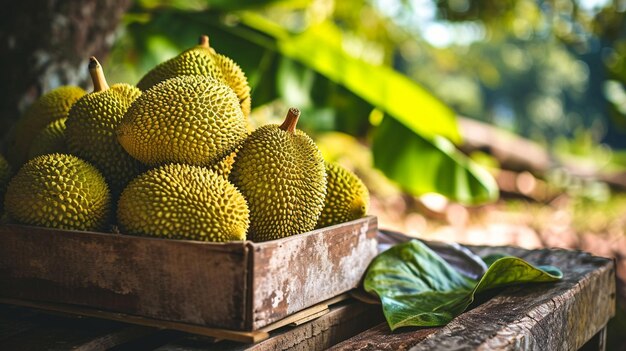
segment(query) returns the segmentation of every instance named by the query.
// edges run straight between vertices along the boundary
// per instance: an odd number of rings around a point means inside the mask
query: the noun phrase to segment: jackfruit
[[[313,230],[323,209],[326,192],[326,175],[323,158],[315,143],[303,132],[295,129],[300,113],[297,109],[291,108],[283,124],[279,126],[274,124],[260,127],[247,138],[237,155],[230,178],[247,200],[251,215],[249,236],[256,242],[281,238]]]
[[[150,166],[169,163],[180,163],[203,166],[210,166],[232,152],[247,137],[246,120],[241,111],[236,96],[232,89],[212,78],[197,76],[182,76],[169,79],[156,85],[142,94],[129,108],[117,130],[118,140],[127,152],[140,161]]]
[[[115,130],[120,123],[124,114],[134,100],[141,95],[141,91],[135,87],[127,84],[116,84],[109,87],[104,76],[101,66],[95,58],[90,57],[89,69],[94,85],[94,91],[80,98],[71,108],[66,123],[66,138],[70,152],[88,161],[98,168],[107,180],[113,195],[116,198],[126,185],[143,170],[143,165],[128,154],[118,142]]]
[[[102,230],[109,220],[110,196],[108,188],[103,176],[95,167],[73,155],[61,154],[49,154],[34,158],[26,163],[10,181],[5,197],[5,209],[11,219],[19,223],[53,228],[75,230]]]
[[[61,118],[49,124],[37,134],[30,147],[28,155],[28,159],[31,159],[37,156],[52,153],[68,153],[68,150],[65,137],[65,126],[66,118]]]
[[[174,77],[186,75],[196,75],[214,78],[231,87],[237,96],[243,112],[246,117],[250,114],[251,104],[250,88],[245,75],[239,66],[229,58],[220,54],[216,53],[214,49],[209,46],[209,37],[205,35],[200,37],[199,44],[183,52],[179,55],[167,61],[160,64],[147,73],[139,82],[137,85],[143,91],[147,90],[158,83]]]
[[[320,216],[316,227],[320,228],[361,218],[366,215],[369,205],[369,194],[368,190],[364,184],[355,174],[336,163],[330,163],[326,162],[327,187],[327,191],[324,208]]]
[[[12,133],[8,136],[6,148],[9,152],[7,155],[11,164],[15,166],[20,166],[26,161],[30,146],[35,136],[50,123],[62,118],[66,118],[71,107],[79,98],[87,93],[79,87],[73,86],[61,86],[43,95],[29,107],[16,123]]]
[[[151,170],[141,175],[131,182],[121,195],[118,205],[117,217],[123,233],[168,238],[219,242],[245,240],[249,222],[249,212],[245,199],[234,186],[218,174],[204,167],[176,164],[169,164]]]
[[[7,185],[11,176],[11,168],[9,164],[5,158],[0,153],[0,213],[2,215],[4,194],[6,190]]]

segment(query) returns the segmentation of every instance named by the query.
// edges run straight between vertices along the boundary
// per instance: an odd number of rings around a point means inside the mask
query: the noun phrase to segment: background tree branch
[[[85,68],[88,57],[93,55],[103,59],[108,53],[114,41],[115,33],[121,18],[131,4],[131,0],[103,0],[69,1],[51,0],[43,1],[31,0],[9,1],[0,15],[0,73],[2,89],[0,96],[0,136],[4,136],[25,107],[43,93],[60,85],[69,84],[86,87],[88,74]]]

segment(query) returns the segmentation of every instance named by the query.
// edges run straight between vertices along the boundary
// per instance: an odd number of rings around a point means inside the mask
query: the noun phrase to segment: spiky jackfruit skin
[[[211,78],[196,76],[182,76],[167,80],[156,85],[142,94],[128,110],[117,130],[119,142],[129,154],[145,164],[152,166],[169,163],[180,163],[203,166],[209,166],[217,162],[235,149],[245,138],[247,134],[245,118],[238,103],[236,96],[230,87]]]
[[[11,164],[15,166],[20,166],[26,161],[30,146],[35,136],[50,123],[61,118],[66,118],[71,107],[78,99],[87,93],[81,88],[73,86],[61,86],[43,95],[30,106],[17,122],[11,136],[9,135],[7,149],[11,152],[7,155]]]
[[[237,154],[237,150],[235,150],[210,167],[210,169],[217,173],[219,175],[228,180]]]
[[[123,232],[129,234],[169,238],[219,242],[245,240],[249,222],[249,212],[245,199],[232,184],[216,173],[204,167],[176,164],[169,164],[151,170],[134,179],[123,192],[118,203],[117,218]]]
[[[66,142],[65,133],[66,125],[65,127],[66,118],[61,118],[49,124],[36,135],[30,147],[28,155],[28,159],[31,159],[37,156],[54,153],[68,153],[68,150]]]
[[[249,115],[251,107],[251,101],[250,88],[248,84],[246,76],[238,65],[228,57],[218,54],[211,48],[198,45],[181,53],[180,55],[160,64],[150,71],[141,79],[137,85],[140,89],[144,91],[163,81],[174,77],[186,75],[194,75],[210,77],[222,82],[231,87],[236,94],[245,117]]]
[[[0,153],[0,215],[3,211],[4,196],[7,186],[12,174],[12,170],[7,160]]]
[[[326,162],[327,186],[327,191],[324,208],[320,216],[316,227],[320,228],[361,218],[366,215],[369,205],[369,191],[365,185],[355,174],[336,163],[330,163]]]
[[[5,209],[11,220],[24,224],[53,228],[75,230],[103,230],[109,218],[110,202],[110,194],[104,178],[94,166],[72,155],[62,154],[49,154],[34,158],[25,164],[11,180],[7,189],[5,200]]]
[[[278,125],[266,125],[255,130],[245,141],[237,155],[230,178],[247,200],[251,215],[249,236],[255,241],[263,241],[277,239],[313,230],[323,209],[326,192],[326,176],[323,159],[320,151],[310,137],[298,130],[292,133],[280,129]]]
[[[135,177],[143,171],[143,165],[128,154],[117,140],[116,129],[130,105],[141,95],[141,91],[135,87],[127,84],[115,84],[107,90],[89,93],[80,99],[72,106],[66,124],[66,138],[69,151],[93,164],[100,170],[109,184],[113,196],[117,197],[128,183]]]

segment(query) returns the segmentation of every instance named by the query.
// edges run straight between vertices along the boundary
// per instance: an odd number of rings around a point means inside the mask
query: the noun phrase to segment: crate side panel
[[[11,225],[0,227],[0,295],[13,298],[72,304],[159,319],[235,329],[243,329],[246,267],[244,245],[215,246],[198,243],[135,237],[120,235],[65,231]]]
[[[296,312],[338,295],[351,289],[357,287],[368,265],[377,254],[376,241],[377,222],[375,216],[362,219],[296,236],[264,243],[254,244],[254,262],[252,298],[253,317],[252,326],[257,329],[276,321]]]

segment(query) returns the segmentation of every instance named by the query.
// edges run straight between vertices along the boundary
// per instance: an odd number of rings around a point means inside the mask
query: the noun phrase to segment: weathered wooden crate
[[[365,218],[291,237],[262,243],[251,242],[211,243],[160,239],[101,233],[57,230],[17,225],[0,225],[0,298],[71,305],[77,307],[140,317],[154,320],[242,331],[258,330],[295,313],[356,287],[369,263],[376,256],[376,241],[377,219],[371,216]]]

